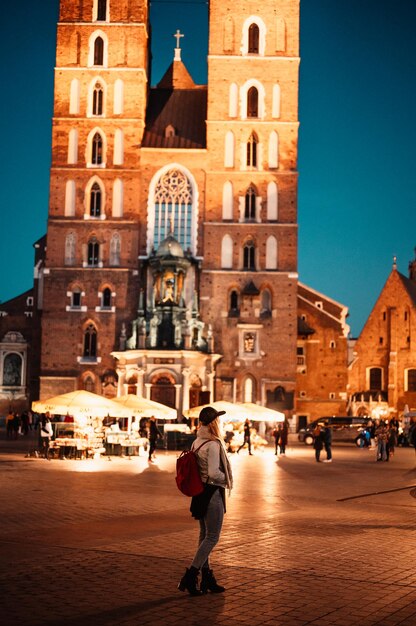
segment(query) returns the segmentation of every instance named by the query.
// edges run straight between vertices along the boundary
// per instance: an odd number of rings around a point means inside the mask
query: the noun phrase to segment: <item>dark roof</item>
[[[416,284],[412,279],[408,278],[399,272],[397,272],[398,275],[401,280],[401,281],[413,302],[416,306]]]
[[[207,90],[205,86],[186,89],[180,89],[152,88],[150,91],[147,110],[146,126],[141,147],[163,148],[202,149],[206,147]],[[174,135],[166,137],[166,129],[170,125],[174,130]]]

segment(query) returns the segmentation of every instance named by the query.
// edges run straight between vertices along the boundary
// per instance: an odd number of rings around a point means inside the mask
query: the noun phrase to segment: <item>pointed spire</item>
[[[177,29],[176,33],[172,36],[177,39],[176,40],[176,45],[175,52],[174,61],[181,61],[181,56],[180,39],[184,37],[184,34],[181,34],[179,29]]]

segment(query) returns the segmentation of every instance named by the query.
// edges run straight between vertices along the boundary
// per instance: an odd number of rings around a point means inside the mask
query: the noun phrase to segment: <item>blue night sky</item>
[[[391,269],[393,255],[398,255],[398,269],[407,276],[407,263],[414,256],[416,193],[414,166],[414,147],[416,143],[416,56],[414,46],[416,0],[301,0],[301,41],[299,173],[299,270],[301,281],[348,306],[353,336],[359,333]],[[1,230],[0,265],[0,300],[5,301],[31,287],[33,267],[33,243],[46,232],[56,24],[59,0],[21,1],[9,4],[0,26],[0,47],[3,77],[0,121],[1,129],[0,162],[2,177],[0,188],[0,226]],[[152,83],[156,83],[172,60],[174,43],[173,34],[178,27],[184,34],[182,57],[197,84],[206,82],[207,5],[202,2],[191,3],[163,1],[152,4],[153,62]]]

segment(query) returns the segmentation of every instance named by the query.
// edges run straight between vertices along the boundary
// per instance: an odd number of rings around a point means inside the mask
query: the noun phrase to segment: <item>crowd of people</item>
[[[359,441],[360,447],[376,451],[376,462],[388,462],[394,455],[395,449],[398,445],[409,446],[413,446],[416,453],[416,418],[411,418],[411,422],[404,427],[398,419],[394,418],[388,420],[377,419],[373,420],[369,420],[365,428],[361,431]],[[320,462],[320,456],[323,449],[326,451],[326,459],[322,462],[332,462],[332,453],[331,449],[332,439],[332,430],[327,421],[322,424],[319,423],[313,431],[315,456],[316,461]]]
[[[30,411],[24,411],[21,413],[9,411],[8,415],[6,417],[6,432],[7,438],[17,439],[18,435],[28,435],[29,432],[37,428],[38,422],[35,418],[34,414]]]

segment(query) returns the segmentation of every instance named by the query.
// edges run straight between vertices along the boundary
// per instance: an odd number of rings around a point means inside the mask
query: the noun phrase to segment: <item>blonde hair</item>
[[[206,427],[210,430],[209,431],[213,438],[218,440],[223,443],[223,437],[221,432],[220,425],[218,418],[217,418],[210,422]]]

